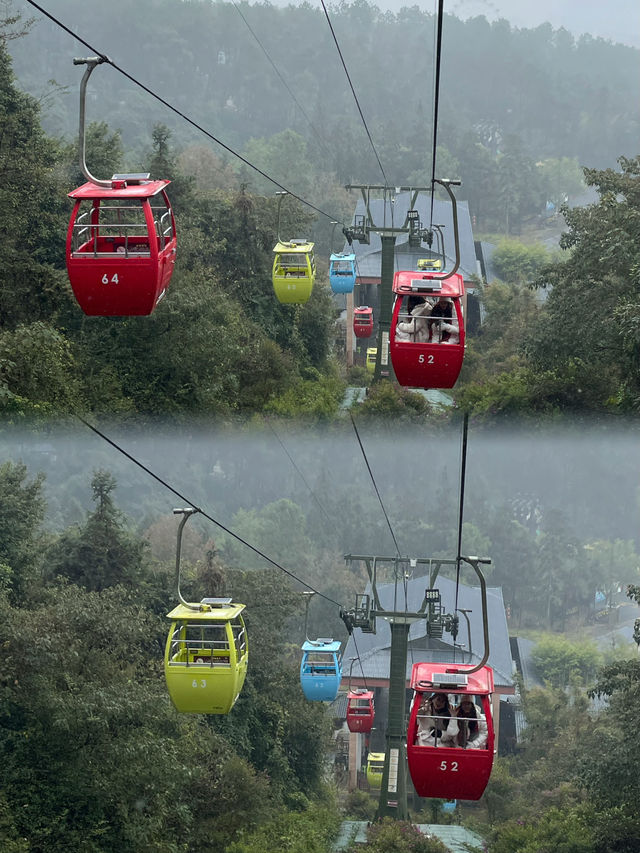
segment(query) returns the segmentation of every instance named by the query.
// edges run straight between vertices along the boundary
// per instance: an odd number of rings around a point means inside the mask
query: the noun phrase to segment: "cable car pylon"
[[[467,676],[489,669],[485,666],[489,653],[489,641],[486,584],[480,565],[490,563],[490,559],[474,556],[461,556],[459,548],[455,559],[349,554],[344,557],[348,565],[355,561],[363,561],[369,577],[371,594],[357,595],[354,609],[342,611],[341,615],[350,634],[356,627],[366,632],[375,632],[376,618],[382,618],[389,622],[391,631],[390,669],[389,674],[389,707],[385,759],[376,818],[392,817],[397,820],[409,820],[407,798],[407,731],[405,726],[407,677],[406,673],[409,630],[415,621],[426,620],[428,637],[441,638],[444,631],[457,638],[459,619],[457,613],[446,613],[442,608],[440,592],[436,585],[440,569],[444,566],[452,566],[458,574],[462,562],[472,567],[478,577],[480,584],[485,649],[480,663],[476,666],[450,664],[435,666],[452,674],[459,672]],[[378,569],[392,565],[396,584],[402,578],[409,567],[413,570],[419,565],[429,566],[429,586],[417,611],[401,610],[389,610],[382,607],[378,593]],[[492,748],[483,763],[482,791],[488,778],[493,757]],[[463,458],[466,458],[467,425],[466,418],[463,433]],[[411,709],[414,728],[417,709],[414,704]],[[423,755],[418,753],[419,765],[422,766]],[[462,757],[467,751],[457,750]],[[452,795],[447,794],[447,798],[455,797],[455,789]],[[468,764],[473,760],[470,750]],[[472,794],[481,787],[479,782]],[[440,796],[436,792],[427,796]]]
[[[377,233],[381,240],[381,276],[376,361],[374,373],[374,382],[384,379],[393,379],[395,375],[390,356],[390,336],[393,308],[393,289],[395,269],[395,241],[400,234],[408,234],[411,242],[419,246],[424,242],[431,246],[435,229],[438,240],[442,240],[441,225],[423,229],[415,206],[419,193],[433,193],[433,187],[416,187],[404,186],[393,188],[383,185],[364,185],[348,184],[344,189],[361,191],[365,214],[356,216],[353,225],[343,229],[350,244],[354,240],[368,245],[371,231]],[[386,210],[387,196],[391,194],[391,203],[396,193],[410,192],[409,208],[402,224],[388,226],[384,220],[381,224],[374,221],[370,204],[372,192],[383,194],[383,210]],[[457,203],[451,187],[461,185],[460,180],[434,179],[433,184],[439,184],[446,190],[452,205],[453,229],[455,260],[452,269],[439,272],[434,269],[429,276],[432,281],[449,279],[456,274],[460,264],[460,253]],[[353,319],[348,317],[346,323],[351,323]],[[442,241],[442,254],[444,254],[444,245]]]

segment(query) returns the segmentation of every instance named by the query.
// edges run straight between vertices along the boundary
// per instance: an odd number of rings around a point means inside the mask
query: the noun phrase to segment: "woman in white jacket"
[[[432,304],[427,300],[422,297],[416,296],[409,296],[407,308],[408,314],[400,314],[396,327],[395,337],[395,341],[425,342],[428,338],[429,330],[426,318],[430,315],[432,308]],[[405,320],[399,320],[404,316]]]
[[[486,747],[488,736],[488,731],[486,719],[480,708],[474,703],[472,695],[463,695],[455,714],[457,722],[456,744],[464,748],[481,749]]]
[[[435,693],[430,697],[424,697],[418,710],[417,723],[417,744],[423,746],[455,746],[455,739],[458,734],[458,724],[454,716],[446,693]]]

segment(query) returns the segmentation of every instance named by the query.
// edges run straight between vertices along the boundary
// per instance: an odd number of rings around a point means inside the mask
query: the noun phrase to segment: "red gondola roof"
[[[468,670],[474,667],[470,664],[459,664],[426,662],[414,664],[411,677],[411,688],[422,691],[440,689],[436,687],[429,687],[430,682],[440,682],[439,674],[446,673],[452,673],[467,674]],[[493,670],[486,666],[481,669],[468,675],[468,683],[464,686],[452,686],[444,688],[447,692],[462,692],[474,694],[485,694],[492,693],[494,688]]]
[[[166,188],[171,181],[166,180],[154,180],[146,182],[128,185],[126,188],[116,189],[109,187],[101,187],[91,182],[87,182],[78,188],[69,193],[68,196],[75,199],[138,198],[148,198],[156,195]]]
[[[419,293],[415,286],[412,288],[412,282],[417,282],[424,281],[425,287],[432,288],[429,292],[439,296],[450,297],[460,297],[464,292],[464,285],[462,276],[457,273],[445,279],[439,279],[430,274],[417,271],[407,271],[399,271],[395,273],[393,284],[393,291],[397,293]]]

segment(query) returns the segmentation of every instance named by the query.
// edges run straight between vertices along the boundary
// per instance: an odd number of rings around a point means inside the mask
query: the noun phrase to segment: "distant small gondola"
[[[342,676],[342,662],[341,643],[332,639],[320,638],[316,640],[307,640],[302,647],[303,652],[300,669],[300,681],[305,697],[312,701],[333,701],[337,696]]]
[[[316,269],[314,255],[314,243],[301,239],[295,239],[288,242],[278,242],[273,250],[275,254],[272,272],[272,281],[277,300],[283,304],[304,303],[310,298],[316,275]]]
[[[331,254],[330,258],[329,275],[330,284],[333,292],[343,294],[352,292],[356,281],[356,270],[355,265],[356,257],[354,253],[342,253],[340,254]]]
[[[371,373],[375,372],[376,361],[377,357],[377,347],[371,347],[367,348],[366,357],[366,370]]]
[[[346,719],[348,729],[352,732],[368,733],[372,729],[375,715],[374,702],[374,695],[372,691],[361,689],[355,689],[348,691]]]
[[[368,306],[359,306],[354,309],[353,328],[355,336],[359,338],[366,338],[370,337],[373,331],[373,308]]]
[[[366,776],[368,783],[371,788],[377,789],[381,788],[384,769],[385,753],[374,753],[372,752],[367,755]]]

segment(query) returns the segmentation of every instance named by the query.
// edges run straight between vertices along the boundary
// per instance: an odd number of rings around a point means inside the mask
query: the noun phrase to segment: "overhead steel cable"
[[[466,467],[468,424],[468,413],[464,414],[463,424],[461,454],[460,486],[459,497],[458,531],[456,561],[456,578],[455,603],[454,616],[458,611],[458,604],[460,577],[461,561],[461,550],[463,530],[464,501],[465,493]],[[455,661],[455,641],[456,637],[454,637],[454,663]]]
[[[264,559],[276,568],[282,571],[291,578],[322,598],[342,609],[342,605],[338,602],[316,589],[307,582],[303,580],[277,562],[212,516],[162,478],[110,438],[104,433],[81,416],[76,415],[79,421],[128,459],[168,490],[191,506],[195,510],[222,530],[236,540]]]
[[[33,0],[25,0],[32,6],[75,39],[82,44],[134,84],[161,103],[168,109],[234,156],[254,171],[309,208],[333,221],[337,217],[324,211],[286,187],[208,131],[199,124],[136,78],[73,31]]]
[[[307,481],[302,472],[292,457],[273,426],[269,419],[266,420],[271,430],[294,468],[300,477],[313,498],[329,523],[335,523],[336,518],[331,518]]]
[[[337,50],[350,87],[355,101],[364,127],[385,183],[385,185],[390,185],[379,157],[357,96],[350,76],[340,47],[331,21],[324,0],[320,0]]]
[[[356,652],[358,662],[359,660],[363,680],[365,689],[368,690],[367,682],[366,680],[366,676],[364,672],[363,662],[358,649],[355,633],[351,635],[353,637],[354,645]]]
[[[380,493],[378,489],[377,484],[368,460],[364,447],[360,438],[356,424],[352,414],[350,413],[350,417],[366,466],[368,470],[377,496],[385,518],[395,546],[397,554],[399,557],[401,554],[398,543]]]
[[[239,6],[232,0],[230,1],[242,19],[249,31],[256,41],[281,82],[304,117],[326,153],[330,153],[326,142],[314,125],[312,121],[279,70],[270,55],[249,23]]]
[[[438,0],[437,27],[435,69],[434,100],[433,134],[432,157],[431,195],[430,214],[430,229],[433,224],[434,196],[435,192],[437,139],[439,104],[440,73],[442,46],[442,36],[444,0]]]

